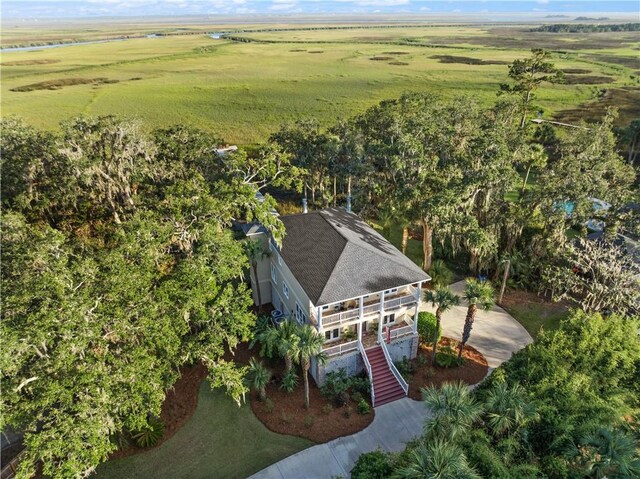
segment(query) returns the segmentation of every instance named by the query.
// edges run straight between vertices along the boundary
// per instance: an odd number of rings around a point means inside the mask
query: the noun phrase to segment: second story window
[[[306,322],[307,322],[307,317],[300,305],[296,302],[295,311],[295,317],[298,322],[298,323],[302,324]]]
[[[283,281],[283,293],[288,300],[289,297],[289,289],[287,284]]]
[[[275,285],[276,283],[277,285],[277,272],[276,268],[274,264],[271,264],[271,278]]]

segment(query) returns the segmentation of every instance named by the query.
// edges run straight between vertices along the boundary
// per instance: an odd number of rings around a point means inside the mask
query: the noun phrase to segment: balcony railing
[[[357,340],[339,344],[338,345],[324,348],[323,351],[327,357],[330,357],[344,354],[350,352],[358,350],[359,346],[359,341]]]
[[[407,305],[415,304],[417,300],[416,296],[417,294],[416,288],[410,287],[398,294],[385,298],[384,305],[385,312],[394,310]],[[322,324],[323,328],[341,324],[359,318],[359,307],[357,306],[346,310],[333,313],[322,314]],[[379,313],[380,309],[380,300],[367,303],[363,306],[363,316]],[[315,311],[312,315],[312,319],[317,322]]]

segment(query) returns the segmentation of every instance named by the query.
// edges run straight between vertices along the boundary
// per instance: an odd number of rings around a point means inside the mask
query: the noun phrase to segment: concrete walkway
[[[349,477],[349,473],[360,454],[381,448],[386,451],[402,451],[407,442],[421,434],[424,420],[427,416],[428,412],[422,402],[406,398],[376,408],[374,421],[365,429],[355,434],[336,439],[327,443],[314,446],[282,460],[253,475],[248,479],[330,479],[337,476]],[[501,308],[496,306],[490,312],[478,311],[469,343],[485,356],[491,370],[510,358],[512,354],[533,341],[530,335],[514,318]],[[464,300],[459,305],[443,315],[443,334],[456,339],[460,339],[466,315],[467,305]],[[463,280],[452,285],[451,289],[462,298],[465,284]],[[430,304],[423,303],[421,310],[434,311]]]

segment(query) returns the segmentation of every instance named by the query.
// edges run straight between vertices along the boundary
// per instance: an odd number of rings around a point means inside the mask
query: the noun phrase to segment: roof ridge
[[[396,257],[392,255],[383,255],[379,253],[381,252],[376,251],[376,248],[363,246],[354,242],[349,242],[358,248],[371,252],[377,256],[385,259],[392,262],[397,265],[405,269],[411,271],[410,267],[402,262],[398,261]],[[414,266],[422,272],[424,272],[421,268],[405,255],[403,255],[403,258],[410,262]]]

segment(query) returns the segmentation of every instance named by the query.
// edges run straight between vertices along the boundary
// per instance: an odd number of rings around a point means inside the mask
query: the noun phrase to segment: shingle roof
[[[421,281],[427,281],[432,279],[376,231],[355,215],[335,207],[305,214],[300,214],[281,217],[286,229],[286,234],[282,244],[281,254],[287,265],[314,305],[319,306],[385,290]]]

